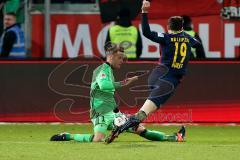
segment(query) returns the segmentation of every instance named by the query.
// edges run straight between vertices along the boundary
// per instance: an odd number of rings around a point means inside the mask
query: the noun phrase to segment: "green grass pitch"
[[[187,142],[182,143],[166,142],[154,142],[148,141],[136,135],[128,133],[121,134],[121,136],[113,143],[108,145],[101,143],[91,143],[67,142],[50,142],[49,139],[51,135],[61,132],[66,131],[74,133],[91,133],[92,129],[91,125],[52,125],[22,124],[10,125],[0,125],[0,160],[129,160],[187,160],[240,160],[240,126],[187,126]],[[159,126],[147,125],[148,128],[165,132],[170,133],[177,131],[178,126]]]

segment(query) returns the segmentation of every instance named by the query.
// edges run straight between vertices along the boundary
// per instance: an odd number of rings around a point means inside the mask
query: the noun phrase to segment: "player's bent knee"
[[[93,142],[102,142],[105,138],[105,134],[104,134],[100,132],[96,132],[94,135],[93,140]]]

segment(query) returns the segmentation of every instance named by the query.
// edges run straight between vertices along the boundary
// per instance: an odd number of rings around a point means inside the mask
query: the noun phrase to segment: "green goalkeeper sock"
[[[66,140],[74,140],[80,142],[92,142],[93,138],[93,135],[91,134],[66,134]]]
[[[176,136],[174,135],[166,135],[165,133],[157,131],[154,131],[148,130],[147,129],[145,130],[139,135],[149,140],[154,141],[176,141]]]

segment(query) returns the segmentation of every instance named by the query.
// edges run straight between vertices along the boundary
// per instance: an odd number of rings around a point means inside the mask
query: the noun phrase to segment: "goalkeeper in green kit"
[[[126,86],[132,83],[138,79],[137,75],[131,78],[128,78],[123,81],[115,82],[113,74],[113,71],[120,68],[124,61],[125,57],[123,48],[109,42],[105,46],[106,58],[106,62],[96,68],[93,72],[91,87],[90,96],[91,96],[90,103],[91,108],[90,111],[90,117],[94,127],[94,134],[71,134],[66,132],[58,134],[52,136],[50,140],[53,141],[67,141],[74,140],[80,142],[101,142],[105,141],[109,131],[113,129],[114,125],[113,121],[115,118],[125,115],[119,111],[116,104],[114,97],[115,90],[122,87]],[[149,140],[156,141],[177,141],[177,137],[176,134],[171,135],[167,135],[164,133],[157,131],[153,131],[145,129],[141,124],[136,128],[130,128],[127,132],[135,133]]]

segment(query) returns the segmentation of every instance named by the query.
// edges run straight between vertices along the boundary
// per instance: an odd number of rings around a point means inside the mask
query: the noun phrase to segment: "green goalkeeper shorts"
[[[116,112],[115,114],[112,110],[111,112],[106,113],[103,115],[98,117],[91,120],[94,126],[94,133],[99,132],[103,133],[103,134],[107,135],[109,129],[110,131],[113,127],[113,121],[116,115]]]
[[[103,135],[107,135],[108,134],[108,130],[112,130],[114,126],[113,124],[114,118],[121,116],[124,113],[118,112],[119,113],[115,113],[112,111],[110,112],[109,112],[103,115],[98,117],[91,120],[94,126],[94,133],[99,132],[105,134]],[[131,128],[130,127],[127,131],[127,132],[134,133],[135,131]]]

